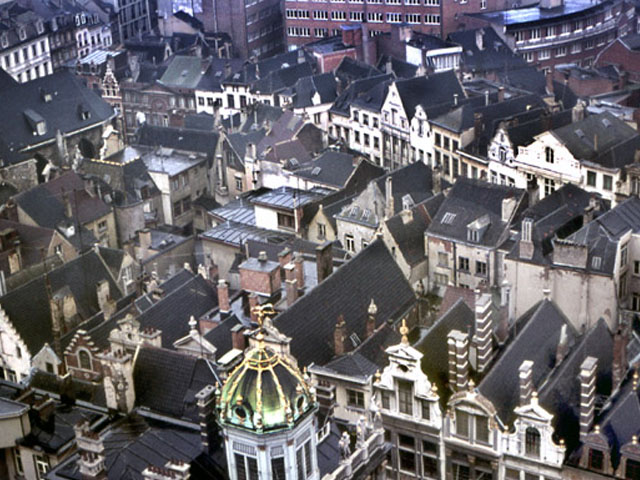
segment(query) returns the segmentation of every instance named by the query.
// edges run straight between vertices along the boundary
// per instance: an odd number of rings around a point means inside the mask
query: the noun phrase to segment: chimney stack
[[[469,377],[469,360],[468,335],[458,330],[453,330],[447,335],[449,368],[449,379],[450,387],[455,391],[460,391],[464,390],[468,387]]]
[[[223,278],[218,281],[217,289],[218,303],[220,313],[230,313],[230,307],[229,288],[228,283]]]
[[[629,312],[629,314],[625,313],[619,321],[619,326],[613,338],[613,363],[612,367],[613,385],[614,390],[621,383],[624,378],[628,368],[627,351],[629,340],[630,327],[633,320],[633,313]]]
[[[533,219],[529,218],[525,218],[522,222],[521,227],[521,237],[519,245],[519,254],[520,258],[527,259],[531,259],[533,255],[534,251],[534,247],[532,239]]]
[[[284,267],[285,273],[285,282],[286,296],[287,306],[291,306],[297,299],[298,295],[298,292],[296,276],[295,267],[293,263],[289,263]]]
[[[62,191],[62,198],[65,210],[65,214],[69,219],[73,219],[73,211],[71,201],[69,197],[69,195],[63,188]]]
[[[321,245],[316,247],[317,280],[319,284],[332,273],[333,269],[332,241],[326,241]]]
[[[503,222],[508,223],[511,219],[515,210],[516,206],[516,199],[514,195],[512,195],[507,197],[502,200],[501,218]]]
[[[593,424],[595,413],[596,380],[597,366],[597,359],[589,356],[583,362],[581,366],[580,373],[581,392],[580,401],[580,439],[583,440],[589,433]]]
[[[303,289],[305,285],[304,266],[304,259],[300,253],[296,253],[294,257],[295,274],[298,288]]]
[[[393,181],[390,173],[385,180],[385,197],[386,201],[385,208],[385,214],[387,218],[391,218],[394,214],[394,210],[393,187]]]
[[[442,192],[442,173],[440,165],[435,165],[432,169],[432,191],[435,196]]]
[[[79,453],[78,461],[78,467],[83,480],[107,480],[107,475],[105,465],[104,443],[101,437],[90,429],[88,420],[84,420],[74,426],[75,437],[77,449]]]
[[[475,332],[473,340],[476,350],[476,370],[481,373],[487,369],[492,358],[492,332],[491,309],[492,304],[491,299],[491,294],[476,292],[475,311]]]
[[[249,302],[249,310],[250,318],[252,323],[257,323],[257,312],[256,314],[255,309],[259,304],[259,299],[257,294],[255,293],[251,293],[248,298]]]
[[[519,378],[520,406],[528,405],[530,403],[533,390],[532,373],[533,366],[533,362],[529,360],[524,360],[519,368]]]
[[[567,326],[568,325],[564,324],[561,329],[560,336],[556,351],[556,355],[555,362],[556,366],[559,365],[569,352],[568,338],[567,331]]]
[[[245,350],[246,346],[245,328],[242,324],[238,324],[231,328],[232,344],[232,348],[243,351]]]
[[[201,438],[201,442],[204,452],[209,453],[211,452],[214,445],[215,423],[215,389],[212,385],[208,385],[195,395],[197,403]]]
[[[550,71],[547,71],[545,76],[546,80],[546,91],[548,95],[554,95],[553,74],[553,70],[548,70]]]
[[[376,318],[378,310],[377,306],[372,297],[370,304],[368,308],[368,314],[366,324],[366,338],[372,336],[375,331],[376,327]]]
[[[346,328],[346,323],[342,314],[340,314],[336,323],[334,333],[334,352],[335,356],[339,356],[345,354]]]
[[[149,249],[151,245],[151,234],[150,229],[146,228],[138,231],[138,236],[140,247],[140,259],[145,260],[149,255]]]

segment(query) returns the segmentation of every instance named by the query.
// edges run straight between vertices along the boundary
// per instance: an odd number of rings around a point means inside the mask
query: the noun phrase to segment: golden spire
[[[407,336],[409,332],[409,330],[406,324],[406,319],[403,319],[402,322],[399,332],[402,336],[401,343],[404,345],[409,345],[408,337]]]

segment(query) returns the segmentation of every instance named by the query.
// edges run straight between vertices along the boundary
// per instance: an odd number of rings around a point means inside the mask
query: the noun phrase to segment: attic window
[[[91,114],[89,110],[87,109],[85,105],[81,104],[78,107],[78,111],[79,115],[82,120],[87,120],[90,118]]]
[[[580,139],[584,139],[585,136],[583,131],[581,129],[577,129],[576,128],[575,133]]]
[[[25,117],[31,128],[34,136],[38,136],[46,134],[46,122],[44,118],[38,113],[31,109],[26,109],[24,112]]]
[[[8,35],[5,33],[3,33],[0,37],[0,43],[2,47],[3,48],[7,48],[9,43],[8,39]]]
[[[592,259],[592,268],[595,269],[600,269],[601,267],[601,260],[602,260],[600,256],[594,256]]]
[[[407,210],[412,208],[415,204],[414,200],[413,199],[410,194],[407,194],[402,197],[402,206],[404,210]]]
[[[314,167],[311,172],[312,175],[316,176],[320,174],[321,170],[321,168],[319,167]]]
[[[611,126],[612,125],[610,121],[608,119],[604,118],[602,120],[602,124],[607,128]]]
[[[359,337],[356,333],[352,333],[349,337],[354,347],[354,348],[361,344],[361,341]]]
[[[46,103],[48,103],[52,101],[52,96],[51,92],[47,91],[48,90],[41,89],[40,92],[42,100]]]
[[[456,215],[455,213],[447,212],[446,212],[443,217],[441,221],[441,223],[451,225],[455,219]]]
[[[42,21],[40,20],[39,19],[36,23],[36,29],[38,34],[42,34],[44,31],[44,26]]]
[[[479,232],[480,231],[469,228],[467,231],[467,240],[473,242],[479,242]]]
[[[26,31],[24,27],[19,27],[18,32],[19,39],[22,41],[26,39]]]

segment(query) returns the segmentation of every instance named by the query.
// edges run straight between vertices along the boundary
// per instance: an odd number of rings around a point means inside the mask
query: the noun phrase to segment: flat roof
[[[466,16],[482,19],[492,23],[508,26],[558,19],[568,16],[579,14],[590,10],[603,9],[612,6],[613,2],[609,0],[599,3],[594,4],[591,0],[564,0],[564,4],[560,7],[549,9],[541,8],[537,6],[525,8],[505,10],[492,12],[469,14]]]

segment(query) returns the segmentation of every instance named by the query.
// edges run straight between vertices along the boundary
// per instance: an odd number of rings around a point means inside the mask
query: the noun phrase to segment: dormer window
[[[539,432],[535,427],[530,427],[526,429],[525,436],[525,455],[531,457],[540,458],[540,449],[541,437]]]
[[[625,469],[625,479],[635,479],[640,478],[640,461],[629,459],[627,459]]]
[[[23,41],[26,39],[26,31],[24,27],[19,27],[18,30],[18,35],[20,40]]]
[[[589,451],[589,468],[598,471],[602,471],[604,466],[604,456],[603,451],[591,448]]]
[[[7,48],[9,43],[7,34],[5,31],[0,37],[0,43],[2,47],[3,48]]]
[[[467,240],[475,243],[479,242],[479,232],[476,230],[469,228],[467,231]]]
[[[36,23],[36,30],[38,34],[42,34],[44,31],[44,25],[42,21],[40,20],[39,19]]]

